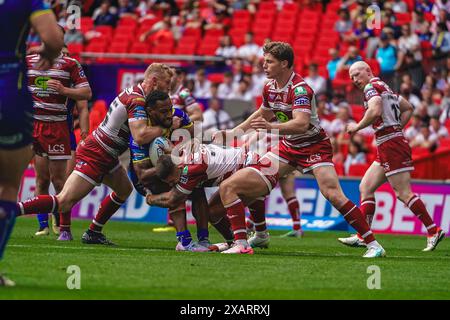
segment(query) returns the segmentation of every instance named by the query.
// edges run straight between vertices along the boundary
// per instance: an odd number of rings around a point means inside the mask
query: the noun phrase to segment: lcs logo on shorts
[[[61,145],[57,145],[49,146],[48,151],[50,153],[63,153],[65,152],[65,148],[63,144],[59,144]]]
[[[320,154],[313,154],[305,161],[308,163],[314,163],[320,161],[322,159]]]

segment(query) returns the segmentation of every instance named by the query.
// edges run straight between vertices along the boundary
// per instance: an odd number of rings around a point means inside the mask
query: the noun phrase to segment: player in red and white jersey
[[[240,230],[245,229],[245,209],[241,199],[250,198],[254,199],[268,194],[277,183],[279,176],[283,176],[297,168],[304,172],[311,172],[315,177],[322,193],[331,204],[340,211],[348,223],[362,234],[369,248],[364,257],[371,258],[385,256],[385,251],[375,239],[370,229],[357,206],[348,199],[343,193],[335,170],[332,161],[332,149],[330,141],[326,134],[319,124],[313,91],[300,76],[293,72],[294,54],[290,44],[279,42],[269,42],[264,47],[264,62],[263,67],[267,77],[272,80],[264,87],[262,107],[236,128],[231,131],[231,136],[235,135],[239,129],[245,132],[251,128],[270,131],[277,130],[281,138],[279,146],[273,149],[260,159],[257,165],[240,170],[220,185],[220,194],[235,234],[235,245],[223,253],[248,253],[250,247],[247,241],[247,233]],[[269,122],[274,115],[279,119],[277,123]]]
[[[78,101],[90,99],[92,93],[84,72],[78,61],[61,53],[49,70],[39,70],[34,67],[41,57],[37,54],[26,56],[28,68],[28,88],[32,94],[34,111],[33,132],[33,149],[35,153],[35,160],[34,165],[36,176],[36,186],[35,195],[48,195],[51,181],[57,194],[61,192],[67,177],[66,173],[68,160],[72,158],[71,151],[70,129],[67,123],[69,99]],[[39,229],[38,234],[48,234],[48,227]],[[55,221],[59,221],[59,214],[55,213]]]
[[[61,233],[60,238],[71,240],[70,223],[70,209],[96,186],[103,182],[114,191],[102,201],[99,210],[88,231],[83,234],[82,242],[92,244],[111,244],[101,232],[104,225],[126,200],[131,193],[133,188],[126,171],[119,163],[118,156],[128,148],[130,133],[138,144],[150,143],[154,138],[162,135],[172,124],[172,103],[167,93],[172,73],[168,67],[162,64],[154,63],[148,67],[145,73],[143,82],[137,86],[127,89],[116,98],[111,105],[109,111],[99,129],[88,136],[78,147],[76,153],[76,167],[65,183],[62,191],[56,196],[39,196],[33,199],[18,203],[22,214],[34,214],[40,212],[64,212],[61,216]],[[149,118],[155,126],[149,126]]]
[[[384,182],[389,182],[396,194],[397,198],[410,208],[426,228],[428,232],[427,245],[423,251],[433,251],[445,235],[444,231],[434,223],[421,199],[411,191],[410,172],[414,170],[411,153],[411,149],[402,131],[410,119],[413,113],[413,106],[404,98],[394,93],[388,85],[373,75],[371,68],[367,63],[361,61],[353,64],[349,71],[350,77],[355,85],[360,89],[364,91],[366,112],[362,120],[358,123],[348,124],[347,129],[348,134],[353,134],[371,125],[375,131],[377,150],[377,157],[365,174],[360,184],[361,198],[361,209],[370,226],[376,209],[375,192]],[[340,238],[339,241],[349,246],[361,246],[359,234],[348,238]]]
[[[170,89],[170,96],[172,100],[174,107],[182,110],[187,113],[190,118],[193,122],[203,120],[202,110],[190,91],[190,90],[183,86],[183,78],[181,75],[181,71],[173,69],[171,70],[177,75],[172,78]]]

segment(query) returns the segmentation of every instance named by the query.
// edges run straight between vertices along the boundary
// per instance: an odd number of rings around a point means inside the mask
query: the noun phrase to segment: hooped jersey
[[[228,148],[212,144],[201,144],[197,151],[193,152],[189,160],[184,166],[179,183],[175,186],[179,191],[185,194],[191,194],[195,188],[205,186],[216,186],[235,172],[240,169],[256,161],[256,155],[250,152],[246,153],[245,148]]]
[[[33,97],[34,115],[34,119],[48,122],[67,121],[68,114],[68,110],[67,106],[69,98],[60,94],[55,90],[47,86],[47,81],[52,79],[60,81],[64,87],[75,88],[90,87],[82,67],[76,59],[62,55],[55,60],[53,66],[48,70],[40,70],[34,69],[34,66],[40,59],[39,55],[35,54],[26,56],[26,60],[28,67],[28,87]]]
[[[394,93],[385,82],[376,77],[371,79],[364,89],[364,107],[368,109],[368,102],[374,97],[381,97],[382,101],[382,113],[380,117],[376,119],[372,125],[375,132],[376,140],[377,145],[396,137],[403,136],[401,121],[400,102],[402,97]]]
[[[113,101],[110,105],[107,114],[102,122],[96,130],[92,133],[95,139],[105,151],[114,157],[118,157],[128,149],[130,136],[130,132],[129,123],[140,120],[149,120],[145,108],[145,94],[142,86],[139,84],[132,87],[127,88],[120,93]]]
[[[308,130],[304,134],[285,135],[283,141],[288,147],[299,148],[305,147],[328,138],[324,130],[320,127],[315,98],[314,93],[310,86],[306,83],[302,77],[293,72],[287,84],[281,89],[277,88],[276,80],[271,80],[264,86],[263,93],[263,100],[261,108],[267,110],[271,110],[274,114],[278,122],[283,123],[293,119],[294,112],[304,112],[310,114],[310,122]]]
[[[196,103],[196,101],[189,90],[181,85],[177,88],[177,89],[175,93],[170,95],[170,97],[172,101],[174,107],[180,109],[184,111],[190,106]]]

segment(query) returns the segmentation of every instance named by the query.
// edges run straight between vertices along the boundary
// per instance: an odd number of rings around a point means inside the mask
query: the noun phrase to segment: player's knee
[[[60,194],[56,196],[58,203],[58,211],[62,212],[66,212],[70,211],[77,201],[69,196],[65,194]]]
[[[236,183],[232,180],[234,179],[228,179],[221,183],[219,189],[221,197],[222,196],[232,193],[236,193]]]
[[[361,195],[361,199],[366,199],[364,198],[372,197],[374,196],[374,192],[366,185],[364,184],[360,184],[359,189]]]
[[[65,177],[52,177],[52,181],[51,181],[57,193],[61,192],[64,186],[66,180]]]
[[[412,190],[403,190],[405,191],[399,190],[399,191],[394,189],[395,193],[397,198],[404,203],[406,203],[410,200],[413,195],[414,194],[410,191]]]

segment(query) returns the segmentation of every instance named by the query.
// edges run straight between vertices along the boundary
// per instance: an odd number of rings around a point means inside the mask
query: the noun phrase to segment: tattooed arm
[[[168,192],[163,193],[158,195],[153,195],[149,194],[145,197],[148,205],[161,207],[166,208],[174,209],[187,200],[188,195],[183,193],[175,187]]]

